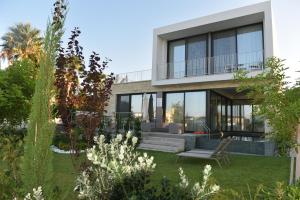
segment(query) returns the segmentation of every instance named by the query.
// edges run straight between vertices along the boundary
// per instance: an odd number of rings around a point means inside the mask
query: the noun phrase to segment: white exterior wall
[[[213,81],[230,80],[234,78],[232,73],[191,77],[186,77],[178,79],[165,79],[162,77],[166,77],[167,71],[166,62],[167,64],[167,41],[181,38],[212,32],[237,27],[262,22],[263,26],[264,40],[264,55],[266,59],[277,54],[274,51],[274,43],[272,19],[271,2],[264,2],[256,4],[223,12],[207,16],[170,25],[155,29],[153,35],[153,46],[152,69],[152,85],[166,85],[190,83],[205,82]],[[258,73],[257,71],[249,75],[254,75]]]

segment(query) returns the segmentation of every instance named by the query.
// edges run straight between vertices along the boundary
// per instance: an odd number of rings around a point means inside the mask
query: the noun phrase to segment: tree
[[[57,66],[55,75],[56,79],[55,83],[57,91],[56,100],[58,115],[62,120],[66,134],[68,134],[70,139],[71,147],[76,150],[76,143],[73,131],[75,118],[74,113],[75,108],[76,109],[84,112],[76,117],[76,125],[83,129],[85,137],[89,145],[93,142],[93,138],[95,134],[96,128],[99,128],[105,112],[105,107],[107,106],[111,93],[111,87],[113,83],[114,77],[112,73],[107,75],[104,72],[108,64],[108,60],[100,61],[99,55],[94,52],[90,57],[88,66],[85,66],[82,52],[83,48],[79,44],[77,39],[80,34],[80,30],[76,27],[73,31],[68,43],[68,47],[65,49],[61,48],[59,56],[57,59]],[[79,81],[79,77],[82,79],[81,84]]]
[[[285,74],[286,68],[283,63],[284,60],[274,57],[267,59],[265,66],[265,71],[254,77],[248,77],[246,71],[238,71],[235,76],[241,83],[237,91],[246,91],[249,98],[253,100],[253,104],[258,105],[257,114],[264,116],[267,120],[271,128],[269,135],[275,140],[280,154],[282,155],[288,153],[291,149],[296,147],[297,143],[296,138],[296,131],[300,117],[300,88],[297,84],[291,87],[288,87],[288,82],[285,82],[287,78]]]
[[[27,134],[25,138],[24,153],[23,161],[21,167],[23,176],[22,179],[25,191],[30,191],[35,188],[42,186],[45,192],[47,199],[54,199],[53,194],[53,159],[53,153],[49,147],[52,143],[55,126],[52,117],[52,112],[54,92],[54,76],[55,64],[61,39],[63,32],[63,26],[66,13],[66,5],[64,0],[57,0],[54,4],[54,11],[52,21],[48,23],[40,58],[39,65],[39,70],[35,87],[35,91],[32,102],[32,106],[29,121]]]
[[[37,62],[39,58],[39,53],[41,49],[42,39],[40,36],[40,32],[38,29],[34,28],[28,23],[25,24],[21,23],[16,24],[16,25],[9,27],[9,31],[6,33],[1,38],[3,42],[0,46],[2,46],[2,51],[1,55],[3,59],[4,58],[8,59],[9,63],[12,63],[12,61],[21,59],[28,58],[35,62]]]
[[[4,70],[0,70],[0,123],[3,126],[8,125],[14,127],[28,121],[27,120],[30,112],[31,103],[31,99],[33,95],[34,91],[35,81],[35,65],[32,61],[28,59],[23,60],[14,62],[13,64]]]

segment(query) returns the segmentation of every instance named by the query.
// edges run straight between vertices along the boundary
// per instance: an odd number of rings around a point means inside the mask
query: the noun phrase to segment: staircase
[[[139,149],[150,150],[166,152],[170,152],[174,153],[181,152],[185,150],[185,139],[182,135],[165,133],[166,132],[143,132],[142,135],[142,140],[138,148]]]

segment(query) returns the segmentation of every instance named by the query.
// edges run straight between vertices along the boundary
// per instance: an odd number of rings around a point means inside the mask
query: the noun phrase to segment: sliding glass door
[[[169,44],[169,48],[168,53],[169,51],[168,60],[168,78],[180,78],[185,76],[185,40],[180,40],[178,41],[170,42]]]
[[[165,122],[168,123],[181,123],[181,125],[184,121],[183,112],[184,114],[184,93],[167,93],[166,96],[165,118]]]
[[[190,91],[192,92],[187,92],[165,93],[165,122],[169,124],[170,123],[179,123],[185,126],[184,127],[186,132],[205,131],[206,121],[206,91]]]
[[[197,91],[195,92],[186,92],[185,95],[185,129],[187,132],[202,131],[207,131],[205,130],[206,122],[206,92],[202,91]]]
[[[234,66],[236,65],[236,34],[235,30],[227,30],[229,31],[225,31],[214,33],[212,37],[213,53],[212,58],[213,68],[212,70],[214,74],[222,73],[227,72],[224,70],[230,69]]]
[[[259,69],[262,65],[263,61],[263,41],[262,24],[260,24],[256,25],[248,26],[237,29],[237,41],[238,63],[240,67],[241,68],[251,70],[255,69]]]

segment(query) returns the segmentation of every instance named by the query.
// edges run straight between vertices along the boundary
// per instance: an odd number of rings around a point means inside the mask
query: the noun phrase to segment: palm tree
[[[2,46],[2,50],[0,52],[0,57],[3,59],[8,59],[9,63],[10,63],[15,60],[19,59],[28,58],[35,62],[38,61],[40,49],[41,47],[42,39],[40,36],[40,31],[37,29],[33,27],[28,23],[25,24],[21,23],[16,24],[16,25],[9,27],[9,31],[5,34],[1,38],[3,42],[0,46]]]

